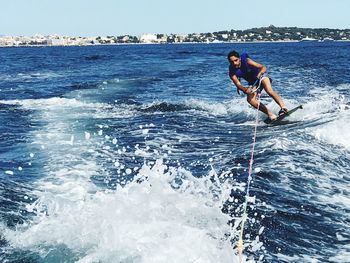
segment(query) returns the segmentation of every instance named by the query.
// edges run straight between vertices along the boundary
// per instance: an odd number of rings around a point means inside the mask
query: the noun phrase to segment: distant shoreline
[[[277,27],[270,25],[269,27],[253,28],[245,30],[227,30],[208,33],[174,34],[143,34],[139,36],[126,35],[116,36],[75,37],[55,35],[14,36],[0,36],[0,47],[26,46],[78,46],[101,45],[147,44],[182,44],[191,43],[195,44],[200,43],[233,43],[237,44],[246,43],[269,43],[290,42],[343,41],[350,41],[350,29],[311,28],[283,27]]]
[[[113,46],[118,46],[139,45],[189,45],[193,44],[194,45],[200,44],[204,45],[221,44],[249,44],[280,43],[320,43],[343,42],[350,42],[350,40],[335,40],[317,41],[319,40],[313,41],[307,41],[289,40],[285,41],[281,40],[282,41],[240,41],[218,42],[188,42],[166,43],[119,43],[97,44],[90,44],[80,45],[76,44],[66,45],[16,45],[0,46],[0,48],[31,48],[36,47],[40,48],[45,47],[84,47]]]

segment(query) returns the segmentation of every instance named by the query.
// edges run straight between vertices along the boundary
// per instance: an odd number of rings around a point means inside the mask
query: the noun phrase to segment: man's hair
[[[230,57],[234,56],[238,58],[240,57],[239,53],[235,51],[232,51],[228,53],[227,58],[229,61]]]

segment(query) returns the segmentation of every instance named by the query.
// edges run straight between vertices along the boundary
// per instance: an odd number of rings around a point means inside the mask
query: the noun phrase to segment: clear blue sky
[[[73,36],[98,36],[131,34],[137,36],[144,33],[175,33],[182,34],[196,32],[209,32],[234,29],[245,29],[272,25],[279,26],[292,26],[317,28],[322,27],[343,29],[350,28],[350,0],[249,0],[170,0],[38,0],[0,0],[0,35],[14,35],[55,34]]]

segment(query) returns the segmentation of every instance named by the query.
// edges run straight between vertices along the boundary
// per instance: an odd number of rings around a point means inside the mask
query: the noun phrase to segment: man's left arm
[[[265,72],[266,74],[267,69],[265,65],[258,63],[253,60],[249,58],[248,57],[247,62],[248,64],[254,67],[259,69],[259,72],[257,76],[258,80]]]

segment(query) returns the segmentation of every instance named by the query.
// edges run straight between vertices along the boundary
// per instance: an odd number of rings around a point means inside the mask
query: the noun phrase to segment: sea
[[[159,44],[0,48],[0,262],[43,263],[77,262],[82,263],[164,263],[305,262],[350,262],[350,42],[317,42],[176,44]],[[299,105],[304,106],[277,125],[267,125],[263,121],[266,117],[248,105],[245,94],[238,95],[228,76],[227,53],[232,50],[248,53],[252,59],[267,66],[274,90],[281,95],[289,109]],[[277,114],[280,107],[263,91],[260,101]],[[242,232],[243,254],[239,254],[236,248]],[[253,156],[252,171],[249,181],[249,163]],[[243,216],[245,204],[247,214]]]

